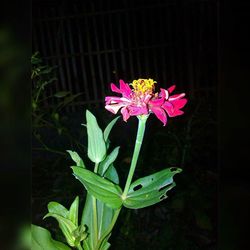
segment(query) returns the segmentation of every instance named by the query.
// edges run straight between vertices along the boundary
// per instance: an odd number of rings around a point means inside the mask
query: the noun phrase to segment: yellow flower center
[[[131,84],[133,88],[133,91],[137,94],[141,95],[141,94],[145,95],[143,94],[152,94],[154,90],[155,86],[153,85],[157,82],[152,79],[139,79],[137,80],[133,80],[133,82]]]

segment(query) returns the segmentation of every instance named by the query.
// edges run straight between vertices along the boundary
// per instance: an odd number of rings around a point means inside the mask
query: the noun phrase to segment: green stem
[[[139,122],[138,127],[136,140],[134,150],[132,159],[128,176],[125,186],[124,192],[123,192],[122,196],[125,200],[127,194],[133,177],[137,162],[141,147],[144,135],[146,124],[146,120],[147,122],[148,115],[146,116],[138,116]],[[109,226],[107,230],[100,239],[99,241],[96,249],[99,249],[104,239],[111,233],[116,222],[120,213],[122,207],[116,210],[110,225]]]
[[[111,223],[108,228],[107,230],[100,239],[96,248],[98,250],[100,248],[103,241],[112,231],[115,224],[118,218],[119,214],[121,210],[121,208],[120,208],[116,210],[111,222]]]
[[[136,140],[134,150],[131,164],[129,172],[125,186],[124,191],[122,195],[123,199],[125,199],[127,195],[135,170],[137,162],[141,147],[144,135],[146,124],[146,123],[148,116],[138,116],[139,122],[138,127]]]
[[[78,250],[83,250],[82,246],[81,248],[81,243],[79,243],[79,245],[77,247]]]
[[[93,220],[94,234],[94,238],[95,240],[93,241],[97,243],[98,241],[98,225],[97,210],[97,202],[95,197],[93,196],[92,195],[92,199],[93,213]],[[97,163],[95,164],[94,173],[97,173],[98,171],[98,167],[99,163]]]

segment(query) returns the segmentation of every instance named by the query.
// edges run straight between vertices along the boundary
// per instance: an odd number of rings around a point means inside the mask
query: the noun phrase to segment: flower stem
[[[77,247],[78,250],[83,250],[82,246],[81,248],[81,243],[79,243],[79,245]]]
[[[143,140],[146,124],[146,120],[147,122],[148,115],[146,116],[138,116],[139,122],[138,127],[136,140],[134,150],[131,164],[129,172],[124,191],[122,195],[123,198],[125,198],[128,192],[133,176],[136,166],[141,147],[141,145]],[[111,233],[116,222],[120,213],[122,207],[118,209],[115,212],[111,222],[107,230],[103,235],[99,241],[98,246],[97,244],[97,249],[99,249],[104,239]]]
[[[96,249],[99,249],[104,239],[111,233],[114,226],[118,218],[119,214],[121,210],[121,208],[120,208],[116,210],[114,214],[111,222],[108,228],[101,238],[100,239],[99,241]]]
[[[93,219],[94,235],[94,239],[95,239],[94,241],[97,245],[98,239],[98,225],[97,210],[97,204],[96,204],[97,202],[95,197],[93,196],[92,197],[93,214]],[[96,163],[95,165],[94,172],[97,173],[98,171],[98,167],[99,163]]]
[[[137,162],[141,147],[144,135],[146,124],[146,123],[148,116],[138,116],[139,122],[138,127],[136,140],[134,150],[132,159],[129,172],[125,186],[124,191],[122,195],[123,199],[125,199],[129,190],[130,185],[134,174]]]

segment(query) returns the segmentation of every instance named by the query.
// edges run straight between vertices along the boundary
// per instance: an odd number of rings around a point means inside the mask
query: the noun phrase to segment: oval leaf
[[[122,204],[121,196],[122,192],[121,188],[117,185],[106,179],[101,177],[98,175],[86,169],[85,169],[78,167],[72,167],[75,177],[84,185],[88,192],[92,195],[97,199],[103,202],[108,206],[112,208],[119,208]]]
[[[83,161],[80,156],[79,156],[77,152],[69,150],[65,150],[70,154],[72,160],[75,162],[77,166],[81,166],[81,167],[85,168],[85,165]]]
[[[32,250],[45,250],[43,249],[50,250],[71,250],[69,247],[62,243],[58,241],[53,240],[49,231],[41,227],[35,225],[31,225],[32,246]]]
[[[87,110],[86,113],[87,126],[88,142],[88,156],[91,161],[95,163],[99,163],[105,158],[106,154],[106,144],[103,137],[103,133],[101,129],[99,127],[95,117],[91,112]]]
[[[69,213],[67,209],[64,206],[57,202],[51,201],[53,202],[49,202],[47,207],[48,207],[49,214],[50,213],[54,213],[59,215],[65,218],[69,217],[68,216],[68,212]]]
[[[79,197],[77,196],[71,205],[70,209],[69,210],[68,219],[72,221],[77,227],[78,225],[78,215],[79,201]]]
[[[104,131],[104,140],[107,141],[110,133],[113,127],[117,121],[120,117],[119,115],[118,117],[114,118],[107,126]]]
[[[104,176],[104,174],[105,174],[107,170],[116,159],[118,155],[119,151],[119,148],[121,147],[117,147],[104,159],[105,160],[101,162],[98,169],[98,173],[102,176]]]
[[[54,213],[49,213],[44,216],[44,219],[48,217],[52,217],[56,219],[58,221],[60,229],[61,229],[69,245],[73,247],[75,246],[75,239],[72,234],[75,229],[76,231],[77,227],[77,226],[70,221],[70,220],[59,215]]]
[[[118,185],[119,183],[119,177],[117,171],[114,166],[115,165],[111,164],[105,173],[104,177],[105,175],[105,179],[106,178],[114,183]]]
[[[124,199],[123,204],[126,208],[137,209],[147,207],[159,202],[167,198],[167,192],[175,186],[175,184],[173,180],[173,176],[178,173],[182,171],[180,168],[168,168],[154,174],[141,178],[132,183],[129,189],[126,199]]]

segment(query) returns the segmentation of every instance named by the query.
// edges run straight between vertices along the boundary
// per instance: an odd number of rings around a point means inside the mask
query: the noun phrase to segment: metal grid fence
[[[168,1],[164,0],[138,1],[125,0],[117,1],[105,0],[83,1],[37,1],[33,2],[33,51],[39,51],[47,65],[58,65],[57,76],[58,80],[49,91],[69,90],[73,93],[83,93],[72,107],[73,111],[77,105],[99,103],[104,101],[104,97],[109,91],[109,83],[123,79],[129,82],[133,79],[142,78],[154,78],[162,87],[166,87],[173,83],[177,84],[179,89],[184,91],[193,96],[215,95],[217,82],[217,45],[218,1],[213,0],[207,1]]]

